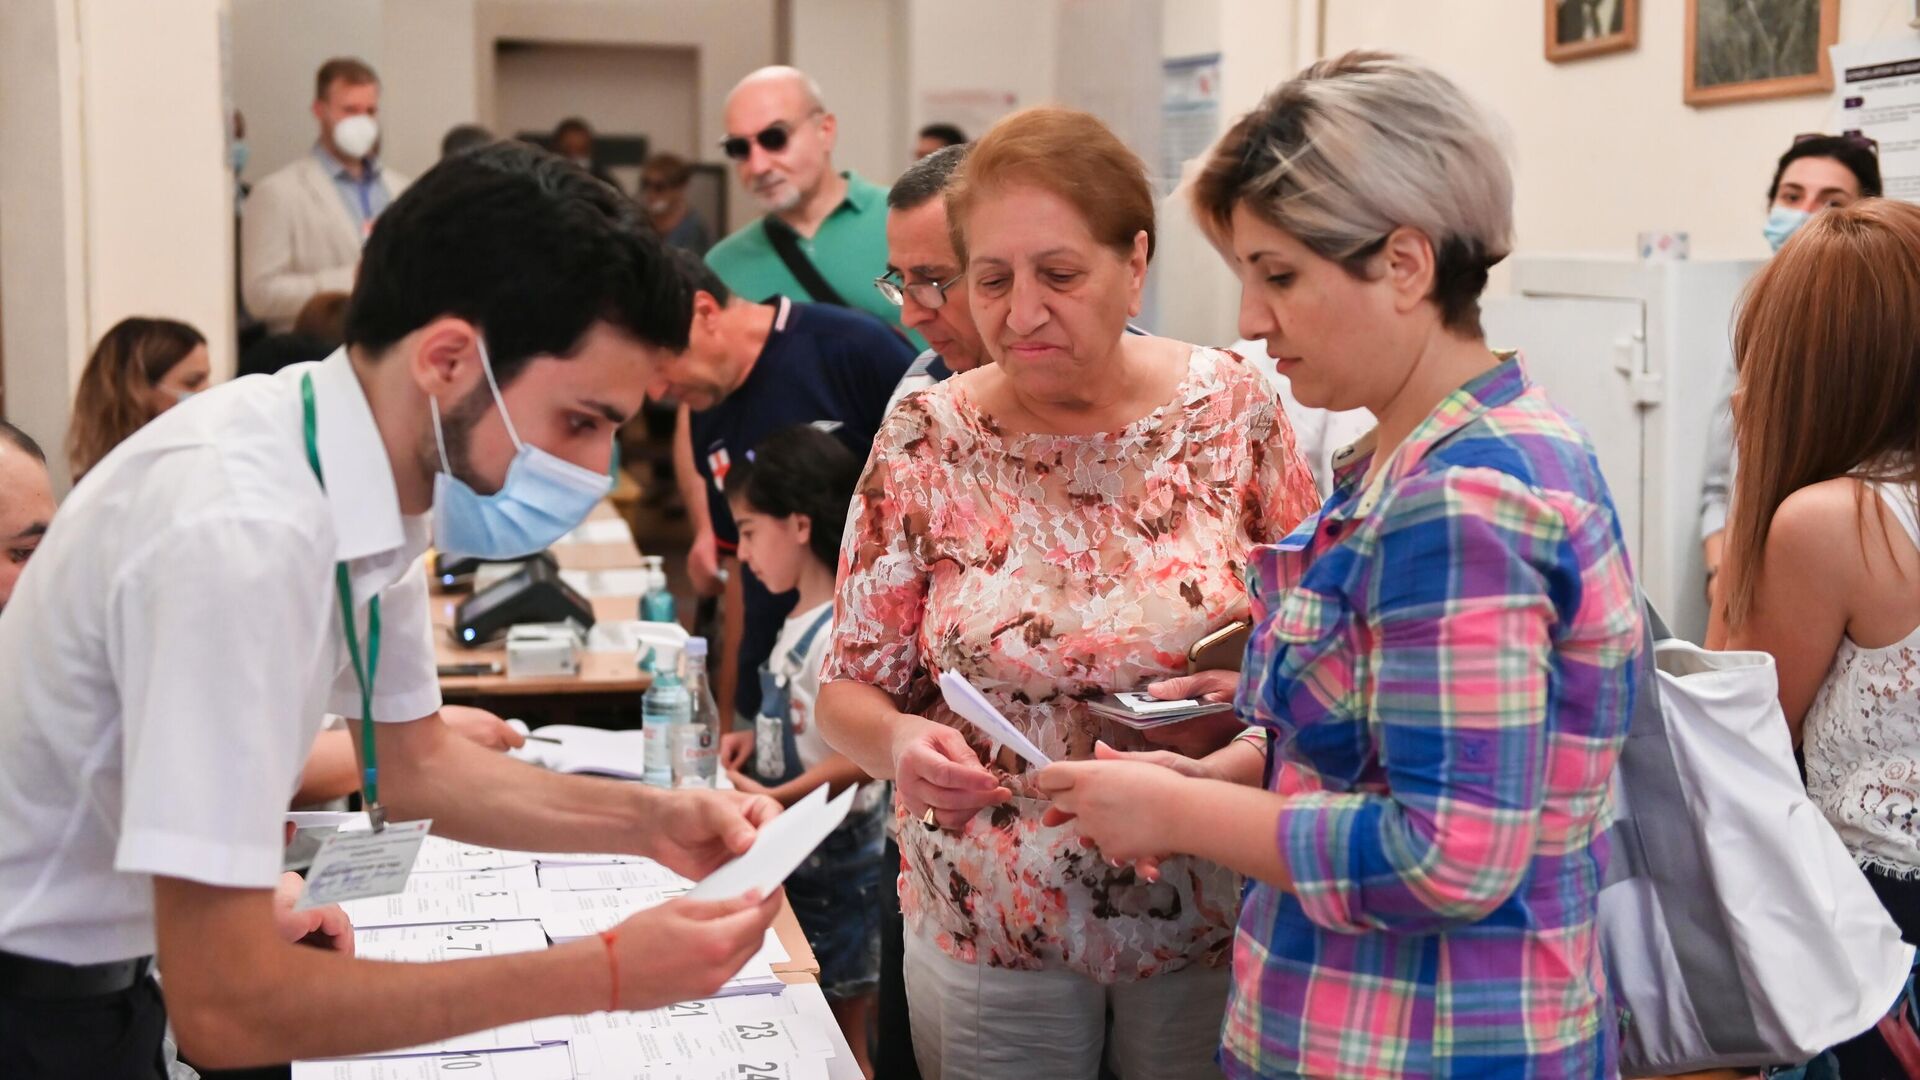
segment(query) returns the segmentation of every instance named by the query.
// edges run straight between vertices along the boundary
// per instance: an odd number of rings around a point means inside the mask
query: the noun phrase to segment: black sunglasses
[[[1858,131],[1847,131],[1837,136],[1828,135],[1824,133],[1805,133],[1794,136],[1792,145],[1797,146],[1809,141],[1825,139],[1837,139],[1845,143],[1870,151],[1878,157],[1878,142]]]
[[[779,153],[785,150],[790,140],[792,128],[821,113],[821,109],[815,109],[800,121],[790,124],[786,121],[778,121],[750,136],[729,136],[719,143],[726,157],[738,161],[745,161],[750,157],[752,144],[756,143],[769,153]]]

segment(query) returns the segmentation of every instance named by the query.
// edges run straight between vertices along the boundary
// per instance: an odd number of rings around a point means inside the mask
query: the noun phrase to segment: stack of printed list
[[[786,985],[772,971],[790,957],[771,930],[762,949],[715,997],[651,1011],[608,1013],[525,1022],[380,1055],[296,1063],[293,1080],[571,1080],[839,1080],[860,1075],[817,985]],[[402,893],[343,904],[355,927],[355,950],[361,958],[402,962],[432,962],[537,950],[609,929],[636,912],[694,890],[694,884],[655,862],[625,855],[547,855],[480,848],[429,836]]]

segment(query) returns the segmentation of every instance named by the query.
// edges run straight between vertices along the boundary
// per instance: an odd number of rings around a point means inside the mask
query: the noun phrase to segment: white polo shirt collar
[[[314,390],[318,452],[325,479],[325,491],[334,525],[337,560],[351,561],[401,548],[409,539],[398,501],[391,463],[362,386],[343,347],[315,366],[311,372]]]

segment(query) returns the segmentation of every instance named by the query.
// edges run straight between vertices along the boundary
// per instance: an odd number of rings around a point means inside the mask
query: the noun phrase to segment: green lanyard
[[[377,757],[372,706],[372,691],[376,676],[381,632],[380,597],[376,594],[371,598],[367,634],[367,651],[363,664],[353,612],[352,593],[347,563],[336,562],[336,583],[344,636],[361,696],[361,746],[363,803],[375,830],[384,829],[385,810],[378,801]],[[311,374],[302,375],[301,385],[305,447],[308,462],[324,492],[325,481],[317,450],[315,405]]]

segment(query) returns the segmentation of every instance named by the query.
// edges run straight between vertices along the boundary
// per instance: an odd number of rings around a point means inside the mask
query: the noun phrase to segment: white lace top
[[[1804,720],[1803,742],[1808,791],[1861,865],[1902,877],[1920,877],[1920,627],[1890,646],[1868,649],[1844,637],[1831,668]],[[1898,485],[1869,483],[1918,548],[1920,525],[1916,520],[1912,493]]]

